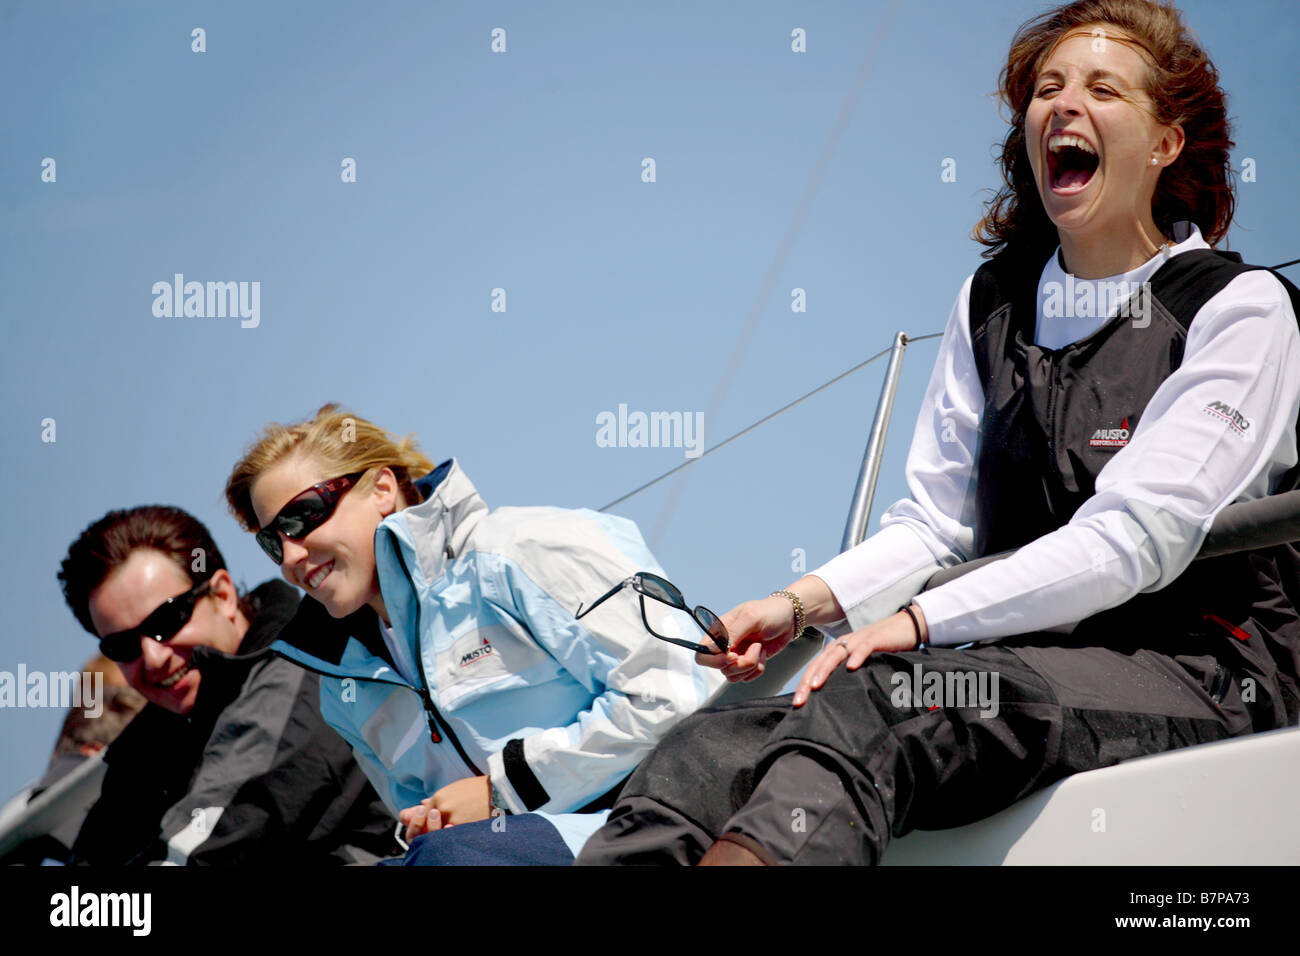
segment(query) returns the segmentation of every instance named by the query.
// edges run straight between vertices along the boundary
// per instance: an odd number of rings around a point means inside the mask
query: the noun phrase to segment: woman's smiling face
[[[395,509],[397,501],[396,483],[389,469],[382,470],[345,491],[329,518],[299,541],[280,535],[284,558],[281,568],[284,579],[321,602],[334,618],[346,617],[379,596],[374,550],[374,534],[381,519]],[[259,524],[262,528],[293,498],[314,484],[337,477],[322,463],[309,456],[291,455],[261,474],[251,485],[250,496]]]
[[[1043,63],[1035,79],[1032,98],[1025,115],[1025,145],[1045,211],[1058,229],[1078,234],[1098,234],[1150,221],[1152,199],[1160,170],[1175,158],[1183,142],[1180,128],[1160,126],[1154,118],[1154,106],[1146,91],[1149,63],[1116,27],[1098,26],[1067,34]]]

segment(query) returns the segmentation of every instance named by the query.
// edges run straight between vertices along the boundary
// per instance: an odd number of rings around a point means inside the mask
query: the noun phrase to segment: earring
[[[1158,164],[1158,160],[1154,155],[1151,159],[1151,165],[1154,165],[1153,166]]]

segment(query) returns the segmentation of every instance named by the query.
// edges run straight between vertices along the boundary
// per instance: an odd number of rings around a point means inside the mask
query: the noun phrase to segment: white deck
[[[1300,865],[1300,815],[1296,812],[1300,789],[1300,727],[1292,727],[1131,760],[1109,768],[1073,775],[993,816],[970,825],[942,831],[915,831],[888,846],[882,865],[970,864],[1215,865]]]

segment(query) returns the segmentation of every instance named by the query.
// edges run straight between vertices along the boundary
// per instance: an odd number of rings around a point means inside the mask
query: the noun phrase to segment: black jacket
[[[1112,320],[1093,333],[1059,350],[1032,345],[1037,314],[1037,283],[1046,257],[1006,250],[978,269],[972,282],[970,316],[973,351],[985,398],[976,488],[975,553],[980,557],[1020,547],[1067,523],[1076,510],[1094,494],[1097,475],[1114,454],[1114,447],[1094,447],[1088,437],[1100,424],[1122,422],[1133,431],[1156,390],[1182,363],[1188,328],[1203,305],[1241,274],[1261,267],[1244,264],[1237,253],[1195,249],[1172,257],[1153,274],[1143,295],[1151,296],[1149,324]],[[1153,634],[1168,634],[1175,645],[1205,631],[1217,636],[1216,663],[1253,682],[1252,717],[1255,730],[1294,725],[1300,716],[1300,556],[1292,544],[1195,560],[1172,584],[1090,617],[1073,632],[1079,641],[1094,636],[1112,648],[1130,636],[1153,648]],[[1275,493],[1300,488],[1300,464],[1278,477]],[[1300,289],[1273,271],[1290,296],[1293,308],[1300,316]]]
[[[263,651],[297,610],[298,593],[282,581],[267,581],[250,594],[250,625],[235,657],[206,650],[193,658],[203,676],[192,713],[181,716],[149,703],[106,752],[108,767],[100,799],[90,811],[72,850],[73,863],[109,865],[163,861],[190,865],[364,863],[396,853],[395,822],[351,756],[350,748],[320,717],[318,676]]]

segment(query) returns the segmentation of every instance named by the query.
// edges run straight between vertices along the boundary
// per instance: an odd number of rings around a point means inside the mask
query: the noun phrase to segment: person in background
[[[44,793],[90,759],[103,752],[120,734],[147,702],[141,694],[127,684],[118,666],[100,654],[86,662],[81,669],[83,684],[80,701],[90,700],[96,689],[89,686],[97,674],[101,677],[99,705],[94,716],[85,707],[73,706],[66,715],[45,773],[38,782],[13,798],[0,816],[11,812],[17,820],[20,804],[31,806]],[[79,811],[73,809],[60,813],[45,832],[23,841],[0,857],[0,865],[38,865],[67,864],[72,845],[85,819],[88,807]]]
[[[97,674],[102,676],[103,706],[99,716],[89,716],[84,708],[72,707],[66,716],[54,748],[46,775],[33,791],[33,798],[83,759],[101,752],[111,744],[147,703],[143,695],[129,685],[117,664],[99,653],[83,665],[80,672],[86,682]],[[82,700],[90,699],[88,693],[83,691]]]

